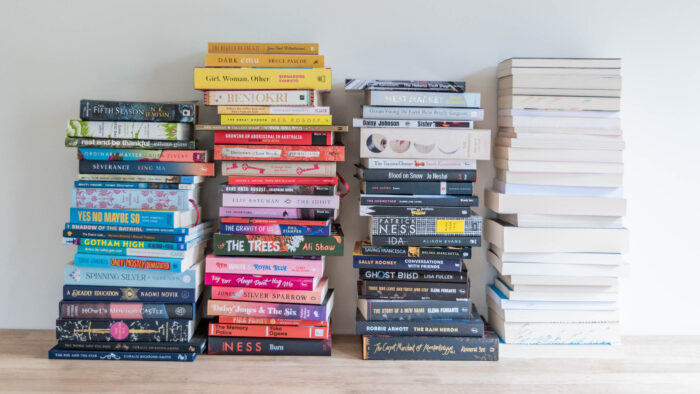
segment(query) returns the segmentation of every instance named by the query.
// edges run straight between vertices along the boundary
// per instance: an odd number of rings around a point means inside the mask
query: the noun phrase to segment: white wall
[[[71,184],[77,173],[75,150],[63,148],[65,121],[78,115],[78,101],[82,98],[149,100],[200,99],[200,94],[192,89],[192,67],[202,65],[207,41],[272,42],[318,42],[334,75],[331,103],[336,123],[347,124],[359,111],[358,97],[344,93],[342,83],[345,77],[445,79],[467,80],[469,90],[482,92],[487,116],[481,127],[495,127],[496,80],[495,67],[500,60],[516,56],[543,57],[623,57],[623,123],[627,141],[625,186],[629,202],[628,226],[632,229],[631,273],[622,288],[623,326],[624,334],[687,334],[700,332],[695,296],[700,264],[696,227],[700,220],[695,202],[699,189],[697,156],[700,148],[697,123],[700,54],[698,50],[700,3],[692,1],[395,1],[305,1],[121,1],[111,2],[79,1],[18,1],[3,5],[0,21],[0,106],[2,125],[0,164],[3,170],[0,235],[0,328],[52,328],[61,291],[63,264],[71,259],[73,248],[60,245],[61,229],[68,216]],[[352,332],[354,313],[353,289],[356,276],[349,257],[331,259],[329,273],[339,293],[334,318],[338,332]],[[346,254],[350,254],[352,242],[365,234],[365,219],[357,217],[356,191],[343,204],[342,220],[347,236]],[[481,249],[475,251],[473,297],[484,311],[484,285],[492,276]],[[348,162],[341,169],[350,178],[358,154],[356,131],[349,132]],[[481,162],[479,191],[489,182],[494,170],[489,162]]]

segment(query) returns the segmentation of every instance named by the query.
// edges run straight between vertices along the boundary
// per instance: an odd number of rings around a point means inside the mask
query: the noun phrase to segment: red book
[[[329,132],[310,132],[288,131],[233,131],[217,130],[214,134],[214,144],[239,144],[262,145],[296,145],[327,146],[333,144],[333,133]]]
[[[272,325],[295,326],[327,326],[329,321],[296,320],[290,319],[266,318],[262,317],[230,316],[219,316],[218,321],[219,323],[238,324],[261,325]]]
[[[295,326],[273,325],[254,325],[209,323],[209,336],[239,337],[277,338],[315,339],[328,339],[330,332],[329,327],[325,326]]]
[[[300,146],[278,145],[214,145],[214,160],[266,160],[299,161],[333,161],[335,162],[344,161],[345,155],[345,147],[341,145],[323,146]]]
[[[248,177],[230,176],[228,179],[228,185],[337,185],[338,181],[337,177]]]

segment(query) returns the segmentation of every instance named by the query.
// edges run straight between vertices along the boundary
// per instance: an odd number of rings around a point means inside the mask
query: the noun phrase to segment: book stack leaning
[[[347,131],[347,127],[332,126],[329,106],[322,106],[322,91],[331,89],[331,71],[325,67],[316,44],[258,44],[210,43],[205,68],[195,68],[195,89],[203,90],[205,102],[197,129],[214,131],[214,156],[226,181],[221,184],[220,226],[214,237],[214,253],[206,257],[207,315],[213,319],[209,325],[208,354],[293,355],[331,355],[330,317],[335,296],[323,271],[327,256],[338,256],[343,254],[343,237],[339,226],[332,221],[338,217],[339,201],[336,162],[344,160],[345,149],[333,131]]]
[[[213,176],[214,164],[209,162],[211,152],[196,149],[196,143],[191,138],[195,108],[193,104],[183,104],[81,100],[80,119],[68,121],[66,147],[78,147],[79,175],[73,189],[70,219],[63,232],[63,243],[78,247],[73,262],[65,267],[65,280],[56,328],[57,345],[49,353],[49,358],[175,361],[191,361],[205,349],[205,334],[194,335],[201,316],[197,302],[202,291],[205,248],[211,237],[212,229],[209,223],[201,221],[200,186],[206,176]]]
[[[487,259],[500,273],[488,290],[489,322],[513,354],[531,345],[608,345],[620,342],[618,326],[618,281],[623,265],[622,254],[628,245],[628,231],[621,225],[627,204],[622,194],[623,150],[624,146],[619,115],[621,86],[620,59],[553,59],[513,58],[499,64],[498,133],[494,154],[497,173],[492,190],[486,190],[486,206],[499,215],[485,224],[485,239],[491,244]],[[538,351],[558,352],[611,350],[612,346],[539,346]]]
[[[356,333],[362,335],[363,359],[497,360],[498,342],[494,335],[485,335],[483,322],[470,299],[468,274],[462,260],[471,258],[471,248],[481,244],[482,218],[470,210],[479,204],[473,188],[476,178],[476,160],[488,160],[490,156],[490,130],[473,129],[474,121],[483,119],[479,93],[466,93],[464,82],[431,81],[346,80],[346,89],[365,91],[364,118],[354,120],[353,126],[360,127],[360,164],[357,175],[362,181],[360,215],[369,217],[369,241],[356,243],[352,266],[360,269]]]

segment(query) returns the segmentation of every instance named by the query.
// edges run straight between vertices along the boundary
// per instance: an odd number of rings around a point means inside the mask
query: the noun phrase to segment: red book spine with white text
[[[328,321],[299,320],[259,317],[235,316],[219,316],[218,321],[219,323],[238,324],[267,325],[303,326],[328,326]]]
[[[297,132],[289,131],[283,132],[269,131],[234,131],[216,130],[214,137],[214,144],[273,145],[296,145],[327,146],[332,144],[333,138],[331,132]]]
[[[214,160],[274,160],[297,161],[344,161],[345,157],[345,147],[341,145],[323,146],[300,146],[278,145],[214,145]]]
[[[228,185],[337,185],[338,181],[337,177],[246,177],[230,176],[228,179]]]
[[[273,325],[255,325],[209,323],[209,336],[239,337],[277,338],[317,339],[328,339],[330,334],[329,327],[317,326],[295,326]]]
[[[315,277],[272,276],[262,275],[240,274],[205,273],[205,285],[224,286],[249,287],[272,289],[285,289],[304,290],[308,291],[313,290],[317,281]]]

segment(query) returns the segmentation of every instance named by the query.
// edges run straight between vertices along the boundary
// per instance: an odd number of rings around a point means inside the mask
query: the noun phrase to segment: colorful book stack
[[[334,131],[347,131],[347,127],[332,126],[329,106],[322,106],[321,91],[331,89],[331,70],[325,68],[316,44],[274,44],[210,43],[205,67],[194,70],[195,89],[204,90],[204,103],[197,130],[214,130],[214,159],[221,163],[221,173],[227,181],[220,185],[221,199],[219,232],[214,235],[214,254],[206,256],[207,314],[214,319],[209,325],[208,354],[331,355],[330,316],[334,298],[324,273],[325,256],[338,256],[343,254],[343,238],[340,228],[332,222],[338,216],[339,202],[336,162],[344,160],[345,149],[334,136]],[[245,68],[249,66],[276,68]]]
[[[78,246],[74,261],[66,266],[63,299],[59,305],[59,318],[56,323],[57,346],[49,351],[49,358],[126,360],[191,361],[205,349],[206,336],[194,334],[200,317],[197,301],[202,291],[205,248],[213,230],[209,223],[200,221],[199,186],[206,176],[213,176],[214,163],[209,163],[209,151],[196,149],[195,141],[191,140],[195,108],[193,104],[182,104],[81,100],[79,120],[68,121],[66,147],[78,147],[79,176],[74,185],[69,220],[63,232],[63,243]]]
[[[499,351],[496,336],[484,334],[484,324],[469,298],[469,280],[463,260],[471,257],[471,247],[481,245],[482,218],[470,210],[479,204],[473,188],[476,177],[476,160],[488,160],[490,156],[490,130],[474,130],[474,121],[483,119],[479,93],[466,93],[465,82],[357,80],[346,80],[346,89],[365,91],[363,118],[354,120],[353,126],[360,127],[360,164],[357,176],[362,180],[360,216],[370,216],[369,241],[356,243],[352,266],[360,269],[356,333],[363,336],[363,359],[408,359],[495,360]]]
[[[618,281],[623,265],[622,253],[627,249],[628,231],[621,225],[627,204],[622,195],[623,151],[624,145],[619,114],[621,84],[620,59],[555,59],[513,58],[499,64],[498,133],[494,155],[497,174],[492,190],[486,191],[486,206],[498,214],[498,220],[489,220],[485,225],[485,239],[491,244],[487,259],[498,271],[499,275],[488,289],[489,322],[505,343],[523,345],[614,344],[620,341],[618,326]],[[559,346],[565,351],[583,347]]]

